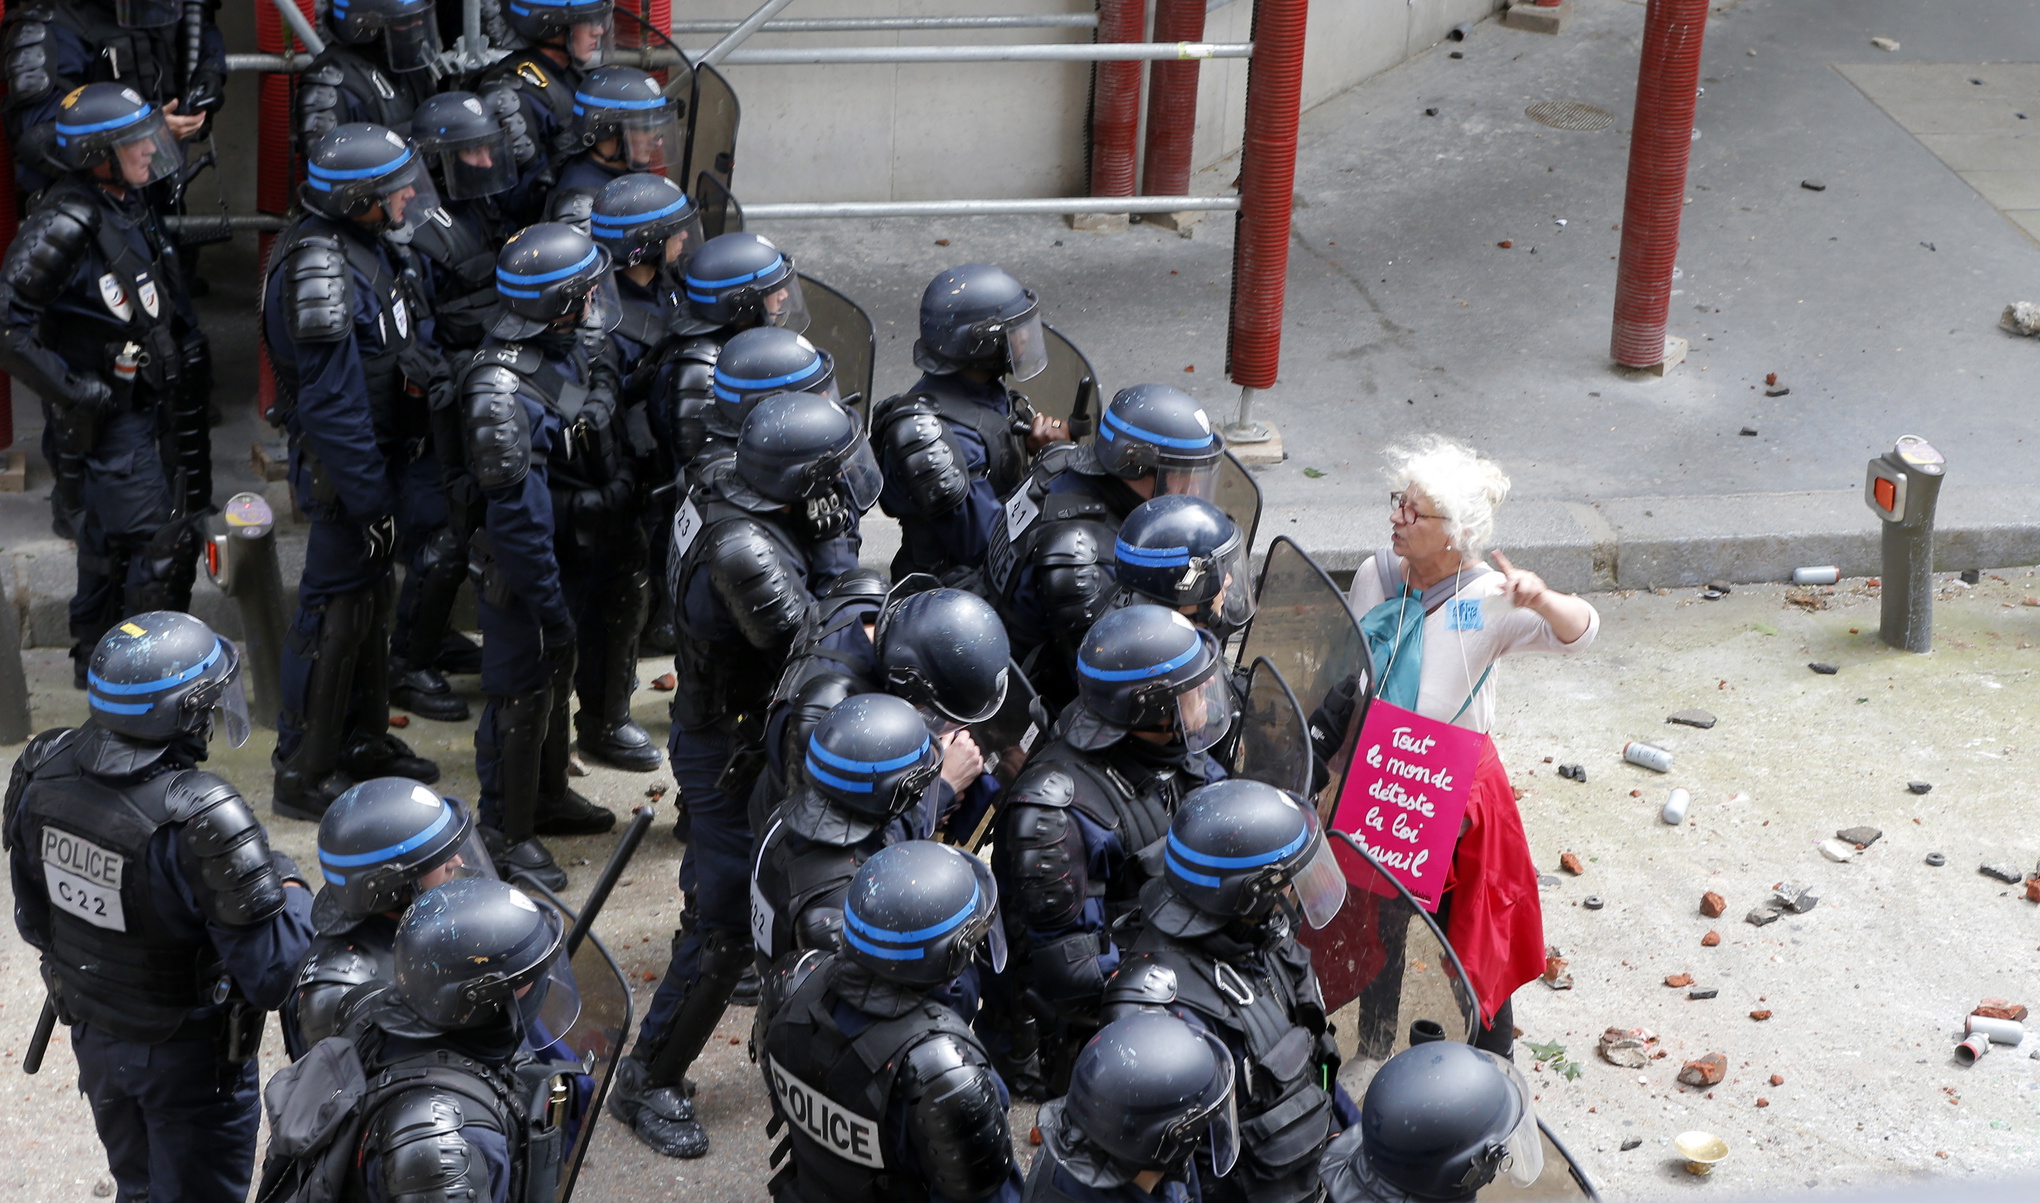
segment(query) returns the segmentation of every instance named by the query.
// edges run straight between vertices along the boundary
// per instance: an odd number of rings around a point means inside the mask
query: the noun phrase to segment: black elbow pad
[[[230,927],[250,927],[265,922],[284,908],[283,882],[270,851],[266,831],[235,787],[211,773],[193,770],[181,773],[169,788],[166,803],[172,819],[183,822],[181,845],[184,866],[201,906],[211,920]]]
[[[978,1051],[967,1047],[958,1037],[945,1033],[916,1045],[907,1055],[907,1068],[918,1091],[907,1116],[911,1140],[932,1189],[947,1198],[966,1202],[991,1197],[1008,1181],[1013,1164],[1010,1130],[994,1077]]]

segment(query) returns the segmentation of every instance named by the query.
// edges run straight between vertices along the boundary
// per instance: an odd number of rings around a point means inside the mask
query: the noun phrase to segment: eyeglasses
[[[1405,525],[1413,524],[1419,520],[1432,518],[1443,519],[1445,515],[1420,513],[1409,499],[1407,491],[1397,491],[1390,494],[1392,522]]]

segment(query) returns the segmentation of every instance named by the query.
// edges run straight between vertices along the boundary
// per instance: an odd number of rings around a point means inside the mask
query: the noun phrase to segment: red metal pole
[[[1091,196],[1134,196],[1136,179],[1141,65],[1139,61],[1097,62],[1094,71],[1090,176]],[[1099,22],[1095,40],[1100,43],[1139,42],[1144,38],[1145,0],[1099,0]]]
[[[1640,60],[1615,302],[1611,355],[1619,365],[1645,368],[1664,362],[1672,279],[1677,256],[1708,0],[1649,0]]]
[[[1277,378],[1284,305],[1308,0],[1256,0],[1252,26],[1253,56],[1249,65],[1227,357],[1228,377],[1247,390],[1269,389]]]
[[[1148,118],[1141,191],[1145,195],[1186,195],[1188,190],[1197,112],[1199,59],[1176,61],[1154,61],[1150,64]],[[1206,10],[1204,0],[1157,0],[1152,39],[1158,43],[1202,42],[1204,35]]]

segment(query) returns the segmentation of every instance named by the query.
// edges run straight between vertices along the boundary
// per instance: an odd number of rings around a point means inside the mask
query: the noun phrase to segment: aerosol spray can
[[[1632,741],[1625,744],[1623,752],[1625,761],[1662,773],[1668,772],[1672,765],[1673,759],[1672,754],[1666,749],[1650,744],[1637,741]]]
[[[139,344],[130,341],[123,346],[113,361],[114,382],[122,391],[124,395],[133,388],[141,361],[142,349]]]

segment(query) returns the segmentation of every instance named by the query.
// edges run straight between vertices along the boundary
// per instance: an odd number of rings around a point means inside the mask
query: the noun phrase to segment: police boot
[[[684,1092],[686,1071],[700,1054],[726,1008],[733,989],[743,970],[755,962],[746,932],[711,928],[702,934],[697,973],[689,985],[650,1062],[645,1079],[645,1102],[633,1121],[633,1129],[646,1144],[669,1157],[699,1157],[707,1152],[708,1136],[689,1108],[683,1120],[651,1106],[651,1097],[662,1088]]]
[[[525,871],[550,889],[563,890],[568,880],[546,847],[535,838],[535,823],[539,805],[541,765],[551,691],[543,689],[495,697],[476,733],[477,767],[484,794],[496,798],[499,811],[484,809],[483,820],[492,858],[505,879]]]
[[[331,802],[356,782],[341,766],[340,758],[348,727],[357,659],[366,653],[375,600],[367,590],[331,597],[321,616],[315,646],[293,649],[311,660],[302,711],[283,716],[280,724],[302,733],[290,756],[272,755],[275,772],[272,808],[280,816],[317,821]]]
[[[562,670],[548,692],[548,710],[539,759],[534,830],[541,834],[570,835],[602,834],[615,827],[615,814],[589,800],[568,786],[570,751],[568,735],[572,677]]]
[[[485,847],[499,877],[513,881],[520,876],[527,876],[549,889],[558,892],[565,890],[569,880],[545,845],[537,838],[528,838],[513,845],[502,832],[484,825],[480,829]]]
[[[452,675],[478,675],[482,670],[482,650],[480,645],[461,631],[448,630],[443,634],[433,665],[440,673]]]
[[[710,1147],[706,1131],[694,1116],[691,1098],[695,1088],[692,1082],[684,1081],[678,1086],[648,1088],[645,1083],[650,1067],[633,1054],[620,1059],[611,1081],[607,1106],[612,1117],[632,1128],[649,1146],[668,1156],[691,1159],[704,1156]]]
[[[468,547],[450,528],[442,527],[426,540],[412,567],[417,576],[415,599],[404,646],[394,648],[393,660],[402,660],[407,666],[443,673],[471,675],[481,672],[480,647],[450,627],[460,588],[468,576]]]
[[[650,581],[641,570],[621,579],[615,595],[602,610],[602,651],[595,698],[587,699],[576,718],[581,755],[604,765],[633,772],[656,772],[664,762],[659,748],[643,727],[631,718],[631,700],[637,686],[638,640],[643,624]]]
[[[760,976],[755,963],[745,968],[732,990],[729,1002],[733,1005],[747,1007],[757,1007],[761,1001],[762,986]]]
[[[465,722],[471,717],[471,711],[466,701],[454,693],[452,687],[436,667],[411,668],[408,661],[393,658],[390,668],[391,685],[389,693],[389,704],[426,718],[446,722]]]

